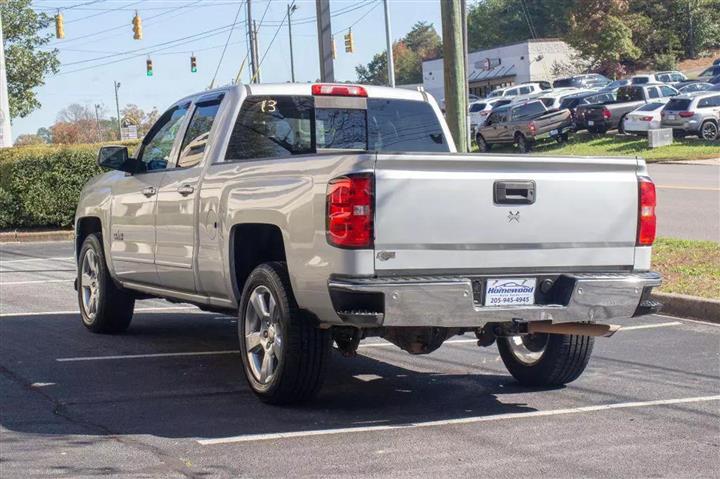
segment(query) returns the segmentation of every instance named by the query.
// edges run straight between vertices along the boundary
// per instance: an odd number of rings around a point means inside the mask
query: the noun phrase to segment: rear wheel
[[[241,354],[246,378],[252,390],[264,402],[275,404],[286,404],[306,400],[315,396],[321,387],[331,355],[331,337],[329,331],[316,328],[299,310],[293,296],[285,264],[277,262],[259,265],[250,275],[245,285],[239,311],[238,328]]]
[[[478,146],[479,151],[482,152],[489,152],[491,148],[490,144],[486,142],[482,135],[478,134],[476,137],[476,142]]]
[[[627,133],[626,132],[625,129],[624,124],[626,117],[626,115],[623,115],[620,119],[618,126],[618,133],[623,134]]]
[[[589,336],[538,334],[498,338],[497,342],[500,355],[509,372],[522,384],[528,386],[556,386],[566,384],[578,378],[586,368],[593,349],[594,338]]]
[[[569,134],[567,133],[561,133],[556,139],[557,143],[560,144],[565,143],[569,141]]]
[[[718,138],[718,125],[711,121],[707,121],[702,124],[700,131],[700,136],[702,139],[711,141]]]
[[[522,134],[517,134],[515,140],[518,147],[520,153],[529,153],[532,148],[531,142]]]
[[[129,327],[133,314],[135,300],[131,294],[120,288],[114,283],[108,271],[101,240],[99,236],[91,234],[84,241],[80,251],[78,269],[78,300],[83,324],[92,332],[109,334],[123,332]]]

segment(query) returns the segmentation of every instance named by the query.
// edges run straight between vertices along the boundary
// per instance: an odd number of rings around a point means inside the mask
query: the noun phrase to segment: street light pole
[[[118,90],[120,87],[120,83],[116,81],[114,81],[115,94],[117,117],[118,139],[122,139],[121,126],[120,112],[119,103]]]
[[[394,57],[392,49],[392,39],[389,15],[389,7],[388,0],[384,0],[385,24],[386,33],[387,53],[388,86],[395,87],[394,62]]]
[[[98,142],[102,140],[101,136],[99,118],[99,110],[100,106],[99,104],[95,104],[96,122],[96,127],[98,139]]]
[[[298,8],[293,0],[292,4],[288,4],[287,8],[288,30],[289,39],[290,57],[291,76],[291,80],[294,84],[295,80],[294,63],[293,46],[292,35],[292,31],[291,14]]]

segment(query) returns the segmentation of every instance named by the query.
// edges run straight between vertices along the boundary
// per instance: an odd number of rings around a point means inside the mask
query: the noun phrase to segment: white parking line
[[[720,395],[693,397],[672,399],[618,403],[543,411],[536,411],[517,413],[510,413],[486,416],[480,416],[442,420],[401,424],[316,430],[284,432],[278,433],[243,435],[231,437],[196,440],[200,445],[211,445],[248,442],[253,442],[293,438],[382,431],[456,425],[472,424],[476,423],[517,419],[595,412],[608,410],[659,406],[690,403],[716,401],[720,400]]]
[[[79,310],[74,310],[70,311],[61,311],[39,312],[11,313],[0,313],[0,317],[12,317],[35,316],[49,316],[56,315],[79,314]],[[177,307],[154,307],[136,308],[134,312],[154,312],[182,310],[197,310],[197,313],[202,313],[206,314],[205,312],[198,309],[194,306],[179,306]]]
[[[72,260],[76,259],[72,256],[68,257],[60,257],[38,258],[17,259],[11,260],[6,260],[0,259],[0,265],[16,263],[23,262],[49,261],[61,261]]]
[[[70,282],[74,282],[74,277],[69,279],[61,279],[39,280],[20,281],[12,282],[0,282],[0,287],[5,286],[14,286],[31,284],[46,283],[53,283]]]
[[[86,357],[56,358],[56,362],[68,362],[91,361],[126,359],[156,358],[165,357],[192,356],[214,355],[231,354],[239,353],[238,350],[222,350],[218,351],[206,351],[188,352],[166,353],[147,354],[125,355],[104,356]]]

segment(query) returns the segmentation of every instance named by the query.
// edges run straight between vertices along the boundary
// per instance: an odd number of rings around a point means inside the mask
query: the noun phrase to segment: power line
[[[380,5],[379,0],[374,0],[372,7],[354,22],[346,28],[333,32],[333,35],[342,33],[349,30],[356,25],[371,13],[376,7]]]
[[[122,7],[109,9],[101,11],[97,13],[63,22],[66,24],[76,23],[87,19],[92,18],[114,12],[119,11],[128,7],[142,3],[142,0],[138,0],[140,1],[135,1]]]
[[[211,88],[213,84],[214,84],[229,43],[231,38],[240,13],[246,0],[243,0],[240,4],[237,11],[235,16],[234,21],[230,30],[222,52],[217,65],[215,72],[211,81]]]

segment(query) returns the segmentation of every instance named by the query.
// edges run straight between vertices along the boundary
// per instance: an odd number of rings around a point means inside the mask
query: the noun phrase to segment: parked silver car
[[[669,101],[661,113],[663,127],[672,128],[675,136],[696,135],[705,140],[715,140],[719,138],[720,118],[720,92],[696,92],[689,94],[676,96]]]

